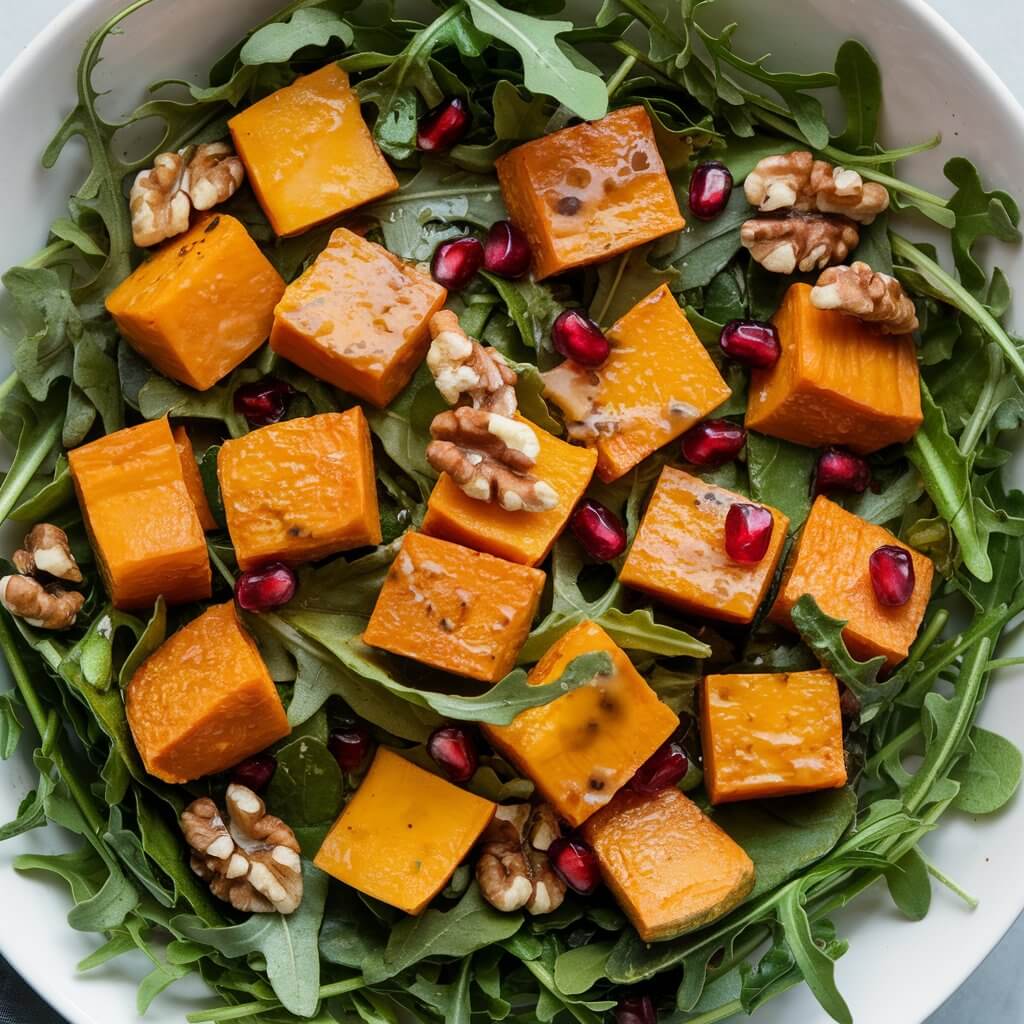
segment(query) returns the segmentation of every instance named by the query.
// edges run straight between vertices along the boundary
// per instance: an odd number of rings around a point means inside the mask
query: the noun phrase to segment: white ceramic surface
[[[901,145],[942,130],[945,141],[940,151],[907,161],[901,173],[941,192],[943,159],[961,152],[978,160],[991,185],[1015,189],[1024,177],[1024,112],[982,62],[921,0],[727,0],[728,9],[745,25],[737,44],[750,54],[771,50],[785,67],[825,67],[838,41],[855,35],[869,44],[882,64],[886,82],[885,130],[888,141]],[[1019,870],[1018,842],[1024,828],[1024,797],[1001,814],[981,821],[951,814],[924,844],[929,856],[982,901],[973,914],[939,888],[927,921],[912,925],[900,920],[883,892],[870,891],[836,921],[853,946],[837,967],[838,980],[860,1024],[918,1024],[952,993],[997,942],[1024,905],[1024,875]],[[42,172],[36,159],[60,119],[74,104],[74,69],[82,44],[92,28],[121,6],[124,0],[79,0],[53,19],[0,80],[0,147],[5,154],[0,193],[0,266],[28,257],[44,241],[46,228],[82,175],[79,152],[71,148],[52,172]],[[96,937],[72,932],[63,920],[68,906],[63,888],[40,878],[17,876],[9,867],[16,853],[61,849],[60,834],[51,828],[0,846],[0,952],[75,1024],[120,1024],[135,1019],[134,984],[148,966],[141,957],[121,959],[90,975],[74,976],[74,964],[94,948]],[[96,81],[101,90],[116,86],[104,109],[113,118],[134,106],[145,83],[163,77],[200,77],[216,55],[247,26],[278,5],[277,0],[158,0],[128,23],[128,34],[109,42]],[[994,682],[980,720],[1024,746],[1024,678],[1006,672]],[[763,1024],[817,1024],[825,1019],[808,993],[796,990],[770,1004],[756,1019]],[[170,1024],[201,1003],[202,988],[184,982],[168,991],[146,1017],[153,1024]],[[33,781],[24,758],[0,768],[0,820],[10,818]],[[1001,6],[1006,15],[992,22],[1013,47],[1022,27],[1019,0],[986,4],[987,19]],[[22,15],[5,10],[11,35],[17,37],[19,18],[37,25],[40,8],[60,9],[60,0],[29,0]],[[1005,268],[1018,289],[1024,282],[1023,256],[993,247],[988,254]],[[1024,332],[1024,313],[1019,302],[1012,320],[1019,334]],[[1017,460],[1015,476],[1020,483],[1024,461]]]

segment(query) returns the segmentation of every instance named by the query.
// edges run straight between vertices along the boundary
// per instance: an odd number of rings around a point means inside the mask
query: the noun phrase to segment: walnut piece
[[[822,273],[810,295],[811,302],[818,309],[839,311],[865,321],[876,323],[884,333],[902,335],[918,330],[919,324],[914,304],[897,279],[884,273],[874,272],[868,264],[858,261],[851,265],[829,268]]]
[[[828,214],[840,214],[860,223],[869,224],[889,206],[890,197],[886,189],[877,183],[864,181],[858,172],[815,159],[809,151],[794,151],[790,153],[763,158],[745,180],[744,187],[747,200],[762,212],[790,209]]]
[[[476,876],[482,893],[489,903],[500,911],[511,912],[525,908],[531,915],[543,915],[555,911],[564,901],[567,887],[551,868],[546,851],[560,833],[556,816],[548,805],[517,804],[498,807],[494,818],[482,836],[476,868]]]
[[[205,797],[197,799],[182,813],[180,823],[185,839],[193,851],[190,863],[193,871],[209,885],[213,894],[243,912],[292,914],[301,903],[303,892],[300,847],[292,830],[279,818],[266,814],[265,804],[253,790],[233,783],[226,791],[227,824],[214,801]]]
[[[530,474],[539,453],[539,441],[529,424],[493,412],[462,406],[456,409],[438,414],[431,424],[432,441],[426,451],[427,460],[439,472],[446,472],[469,497],[483,501],[495,501],[508,511],[546,511],[558,506],[558,495],[550,485]]]
[[[72,552],[66,533],[56,525],[41,523],[33,527],[23,542],[23,548],[13,552],[12,560],[19,573],[30,576],[42,573],[68,582],[79,583],[84,579]]]
[[[222,142],[197,145],[188,162],[185,188],[195,211],[206,211],[230,198],[244,181],[244,166],[229,144]]]
[[[28,575],[9,575],[0,578],[0,603],[9,613],[24,620],[33,627],[51,630],[65,629],[73,625],[84,603],[84,595],[74,591],[66,591],[57,584],[44,585]]]
[[[842,262],[859,243],[859,233],[855,224],[843,218],[791,211],[781,216],[755,218],[744,223],[741,229],[741,240],[754,259],[770,272],[790,275],[797,270],[808,272]]]

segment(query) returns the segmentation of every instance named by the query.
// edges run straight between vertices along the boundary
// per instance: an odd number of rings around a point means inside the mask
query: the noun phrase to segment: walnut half
[[[855,224],[844,218],[794,211],[785,214],[754,218],[744,223],[741,229],[741,243],[750,251],[752,258],[770,272],[790,275],[797,270],[808,272],[842,262],[859,243],[859,233]]]
[[[63,583],[81,584],[83,576],[71,550],[66,533],[54,524],[40,523],[33,527],[23,542],[23,547],[12,554],[12,560],[19,574],[0,577],[0,602],[7,611],[37,628],[55,630],[68,628],[74,624],[85,600],[82,594],[64,588]]]
[[[899,335],[908,334],[918,329],[919,324],[914,303],[896,278],[873,270],[868,264],[858,261],[851,265],[830,268],[822,273],[810,295],[811,303],[818,309],[839,311],[865,321],[876,323],[883,333]]]

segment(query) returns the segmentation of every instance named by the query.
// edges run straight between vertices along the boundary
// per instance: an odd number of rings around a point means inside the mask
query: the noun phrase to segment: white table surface
[[[993,1024],[1018,1024],[1024,1020],[1024,986],[1020,979],[1020,966],[1024,961],[1024,918],[1021,919],[964,984],[926,1024],[966,1024],[977,1021]],[[965,37],[999,74],[1019,99],[1024,103],[1024,63],[1020,55],[1020,41],[1024,28],[1024,14],[1019,0],[929,0],[933,6]],[[67,6],[68,0],[29,0],[21,3],[16,32],[0,33],[0,68],[4,68],[38,31],[58,12]]]

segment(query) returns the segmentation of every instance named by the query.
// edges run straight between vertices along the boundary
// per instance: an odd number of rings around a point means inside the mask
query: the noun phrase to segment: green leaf
[[[297,9],[288,21],[267,25],[251,35],[242,47],[240,53],[240,62],[247,66],[288,62],[296,52],[306,46],[325,47],[333,39],[338,39],[345,47],[353,42],[353,32],[350,26],[331,11],[314,7]]]
[[[15,688],[0,694],[0,759],[7,760],[15,753],[22,733],[23,727],[20,714],[23,710],[23,705],[19,693]]]
[[[683,291],[706,286],[732,259],[741,248],[740,227],[750,216],[751,209],[741,189],[734,189],[723,212],[713,221],[701,221],[691,218],[686,227],[677,237],[675,247],[664,262],[678,270],[678,276],[673,283],[674,290]]]
[[[524,345],[539,352],[543,349],[551,349],[550,332],[554,321],[565,308],[558,300],[549,285],[534,282],[531,278],[512,280],[483,272],[482,276],[495,288],[515,324]]]
[[[20,384],[16,384],[8,392],[0,388],[0,430],[7,439],[16,441],[16,451],[0,487],[0,521],[6,518],[19,501],[27,486],[58,444],[64,419],[64,397],[56,392],[41,405],[34,403]]]
[[[882,103],[882,87],[881,74],[877,64],[869,51],[858,40],[848,40],[842,44],[837,54],[835,68],[839,90],[846,112],[846,126],[844,132],[834,140],[836,147],[855,153],[874,146],[878,132],[878,126]]]
[[[153,898],[164,907],[171,908],[175,907],[177,895],[175,889],[167,887],[154,873],[148,859],[140,837],[134,832],[123,827],[123,815],[119,806],[111,806],[110,811],[109,827],[103,836],[104,840],[117,855],[125,866]]]
[[[527,141],[544,135],[551,115],[551,102],[543,95],[537,95],[527,98],[509,81],[502,79],[496,83],[492,98],[492,105],[494,117],[494,132],[497,139],[511,141]]]
[[[911,921],[920,921],[927,915],[931,902],[931,883],[926,863],[917,849],[910,850],[885,873],[886,884],[893,900],[899,910]]]
[[[653,244],[629,250],[613,260],[600,264],[597,269],[598,285],[590,304],[590,314],[592,319],[606,329],[662,284],[672,284],[679,273],[675,267],[653,267],[648,260]]]
[[[668,657],[681,656],[699,658],[708,657],[711,653],[710,647],[682,630],[655,622],[650,609],[639,609],[626,613],[616,608],[610,608],[597,618],[597,622],[620,647],[629,650],[641,651]]]
[[[746,451],[752,499],[780,509],[789,519],[789,532],[794,533],[801,527],[808,514],[811,503],[811,478],[818,458],[814,450],[751,431],[747,434]]]
[[[139,667],[165,641],[167,630],[166,603],[161,595],[157,600],[152,613],[144,628],[137,635],[136,643],[122,665],[119,675],[119,684],[122,689],[126,687]]]
[[[604,970],[606,962],[613,946],[612,942],[597,942],[567,950],[559,955],[555,962],[554,971],[555,984],[561,993],[571,996],[584,994],[604,977]]]
[[[959,762],[952,773],[952,777],[961,784],[954,802],[958,808],[970,814],[989,814],[1001,809],[1012,797],[1019,787],[1023,766],[1021,752],[1012,742],[991,731],[975,726],[970,731],[971,748],[967,756]]]
[[[119,927],[131,911],[139,904],[139,893],[114,861],[107,865],[109,872],[107,879],[96,894],[77,904],[69,913],[67,919],[70,926],[75,930],[104,932]]]
[[[276,750],[277,766],[267,794],[267,805],[271,812],[285,818],[293,828],[319,825],[335,819],[341,808],[344,792],[343,778],[338,763],[323,741],[311,736],[304,736]]]

